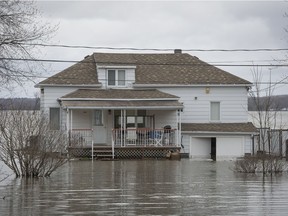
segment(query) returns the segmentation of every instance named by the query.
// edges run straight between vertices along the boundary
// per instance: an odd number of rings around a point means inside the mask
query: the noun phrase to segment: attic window
[[[125,74],[126,76],[125,70],[121,69],[115,70],[117,69],[109,69],[108,72],[108,86],[125,86]]]

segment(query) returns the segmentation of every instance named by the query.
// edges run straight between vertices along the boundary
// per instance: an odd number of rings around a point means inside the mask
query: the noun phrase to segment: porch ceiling
[[[85,101],[86,100],[77,101],[70,100],[68,101],[62,101],[61,103],[63,107],[71,109],[144,109],[149,110],[149,109],[153,110],[157,109],[164,110],[171,110],[182,109],[184,105],[179,102],[174,100],[168,101],[151,101],[147,100],[139,101],[120,100],[122,101],[112,100],[108,100],[100,101],[102,100],[92,101],[91,100]]]

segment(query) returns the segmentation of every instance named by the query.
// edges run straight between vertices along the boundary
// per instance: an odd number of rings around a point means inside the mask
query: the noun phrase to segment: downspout
[[[179,136],[178,138],[179,134],[179,119],[178,110],[176,110],[176,118],[177,128],[176,139],[176,143],[178,147]]]
[[[182,118],[181,114],[181,110],[178,111],[179,115],[179,139],[178,146],[179,148],[182,144],[181,141],[182,143],[182,139],[181,135],[182,137],[182,133],[181,118]]]

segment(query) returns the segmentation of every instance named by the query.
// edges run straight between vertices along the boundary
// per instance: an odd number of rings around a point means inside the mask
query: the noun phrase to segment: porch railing
[[[91,146],[91,145],[93,142],[93,136],[92,138],[93,133],[92,129],[73,129],[69,131],[69,146],[72,147],[80,147]]]
[[[136,146],[150,146],[152,147],[177,146],[176,139],[177,130],[175,129],[160,129],[138,128],[128,128],[126,129],[113,129],[112,132],[112,141],[113,146],[117,147]]]
[[[69,147],[72,148],[91,147],[91,153],[92,161],[94,158],[94,153],[93,134],[93,129],[73,129],[69,131]]]

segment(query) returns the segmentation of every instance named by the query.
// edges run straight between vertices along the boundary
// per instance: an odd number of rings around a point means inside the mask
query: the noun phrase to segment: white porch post
[[[182,137],[181,130],[182,132],[181,123],[181,110],[176,110],[176,116],[177,126],[177,130],[176,139],[177,147],[180,147],[181,145],[181,140],[182,142],[181,135]]]
[[[120,134],[121,140],[121,147],[126,146],[126,136],[125,138],[126,134],[125,136],[126,132],[125,134],[126,128],[125,129],[126,123],[126,110],[122,110],[121,108],[121,132],[120,130],[121,136]],[[123,141],[124,139],[124,143]]]
[[[73,127],[72,123],[73,125],[73,111],[71,108],[70,115],[70,131],[72,132]]]
[[[69,142],[68,145],[70,145],[70,127],[69,124],[70,126],[69,122],[70,124],[69,120],[70,122],[69,118],[70,120],[69,115],[69,108],[67,108],[66,113],[66,123],[67,137]]]

